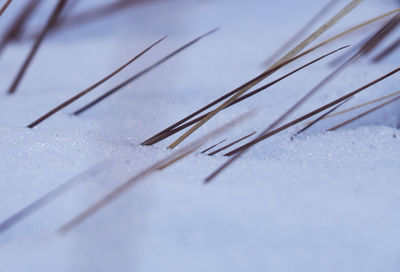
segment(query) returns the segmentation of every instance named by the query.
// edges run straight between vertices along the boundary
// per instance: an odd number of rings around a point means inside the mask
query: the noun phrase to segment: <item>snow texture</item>
[[[93,174],[85,177],[69,191],[0,235],[0,271],[272,271],[400,271],[400,132],[397,128],[400,118],[399,103],[394,103],[336,131],[325,133],[327,129],[353,116],[354,112],[323,121],[295,139],[289,139],[304,123],[284,131],[257,145],[207,186],[203,179],[227,159],[220,154],[212,157],[194,154],[174,165],[142,180],[110,204],[62,237],[57,232],[58,228],[137,173],[173,152],[165,148],[177,137],[144,148],[139,143],[210,101],[244,83],[264,70],[262,63],[316,13],[327,1],[243,1],[235,0],[207,1],[160,0],[143,2],[106,19],[51,34],[44,42],[15,95],[4,94],[33,43],[29,40],[10,44],[0,57],[0,79],[3,93],[0,99],[0,221],[4,220],[53,189],[97,164],[102,162]],[[337,54],[307,68],[263,92],[222,112],[184,142],[186,144],[247,111],[257,109],[256,116],[207,142],[204,148],[224,139],[230,142],[255,130],[259,133],[335,68],[328,64],[343,53]],[[396,30],[371,54],[350,66],[289,117],[288,121],[363,85],[398,67],[400,51],[376,65],[370,59],[397,38],[400,32]],[[70,115],[73,111],[192,39],[218,26],[220,30],[189,48],[80,116]],[[33,129],[24,127],[55,106],[95,82],[166,34],[168,38],[111,80]],[[365,0],[361,5],[316,41],[321,41],[351,26],[400,6],[397,0]],[[316,52],[289,65],[264,82],[268,82],[320,55],[347,44],[356,45],[388,21],[383,20],[320,49]],[[398,90],[400,75],[396,74],[354,97],[343,109]],[[26,33],[41,27],[56,1],[44,1],[27,28]],[[0,30],[4,30],[25,0],[13,2],[0,21]],[[78,3],[72,14],[110,1],[89,0]],[[309,34],[349,1],[338,1],[333,9],[315,24]]]

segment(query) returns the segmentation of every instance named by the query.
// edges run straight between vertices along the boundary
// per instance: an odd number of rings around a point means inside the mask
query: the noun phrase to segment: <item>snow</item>
[[[324,121],[293,140],[289,139],[302,125],[286,130],[257,145],[208,185],[203,184],[203,179],[227,159],[222,156],[193,155],[142,180],[121,196],[65,235],[58,235],[57,229],[134,175],[172,153],[167,147],[176,137],[161,142],[151,147],[141,147],[139,143],[176,121],[263,71],[262,62],[323,6],[322,1],[184,1],[173,0],[142,3],[123,13],[86,26],[63,31],[48,38],[39,51],[15,95],[7,96],[5,92],[31,46],[29,42],[15,43],[4,51],[0,59],[0,77],[4,93],[0,98],[0,222],[55,188],[99,163],[94,174],[87,176],[67,192],[0,235],[0,271],[337,271],[398,271],[400,267],[400,217],[398,210],[400,203],[400,133],[397,127],[400,121],[399,103],[392,104],[335,132],[323,132],[357,113],[351,113]],[[328,65],[339,53],[302,71],[244,102],[225,110],[183,143],[189,143],[248,110],[257,109],[257,114],[231,130],[208,141],[204,148],[224,139],[230,142],[255,130],[259,133],[334,69]],[[359,61],[345,70],[293,114],[290,120],[363,85],[398,67],[399,51],[378,65],[368,59],[398,37],[398,30],[367,58]],[[219,25],[222,29],[199,42],[80,116],[71,116],[73,111],[185,43]],[[166,34],[168,38],[110,81],[31,130],[24,127],[55,106],[95,82]],[[367,19],[398,7],[398,1],[368,0],[325,35],[319,41]],[[284,68],[265,83],[330,50],[349,44],[354,45],[381,26],[381,22],[362,30]],[[343,109],[399,90],[397,73],[353,98]],[[48,2],[34,17],[32,29],[39,27],[52,7]],[[9,8],[0,21],[3,30],[19,3]],[[335,7],[319,24],[339,10],[348,1],[338,1]],[[79,4],[83,8],[107,2],[90,0]]]

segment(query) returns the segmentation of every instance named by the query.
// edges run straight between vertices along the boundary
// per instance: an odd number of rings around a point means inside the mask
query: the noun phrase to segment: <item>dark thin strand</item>
[[[365,116],[383,107],[400,99],[400,96],[398,96],[394,98],[375,107],[360,114],[350,119],[335,126],[329,129],[328,130],[328,131],[332,131],[336,130]]]
[[[232,146],[252,136],[252,135],[256,134],[256,131],[255,131],[251,133],[232,142],[212,152],[207,155],[212,156]]]
[[[369,36],[368,38],[364,38],[363,40],[359,42],[351,48],[345,52],[341,55],[337,57],[329,63],[329,66],[334,67],[338,66],[339,65],[353,55],[358,51],[359,51],[362,46],[371,38]]]
[[[49,33],[52,33],[53,31],[57,31],[59,25],[65,24],[63,23],[68,20],[69,16],[68,14],[70,14],[75,8],[79,3],[80,0],[74,0],[76,1],[69,0],[69,2],[66,6],[63,11],[60,15],[59,18],[56,23],[52,25],[49,31]]]
[[[32,61],[38,50],[48,31],[53,24],[57,21],[58,17],[59,16],[67,1],[68,0],[59,0],[58,3],[54,9],[45,26],[33,45],[30,52],[24,62],[22,66],[12,84],[8,91],[8,94],[13,94],[16,90],[24,75],[27,69]]]
[[[76,15],[72,16],[68,19],[61,21],[56,26],[57,28],[62,27],[67,27],[77,26],[89,22],[100,19],[111,14],[124,10],[138,1],[126,0],[119,0],[121,1],[108,3],[100,6],[87,11],[84,11]]]
[[[207,148],[200,152],[202,154],[203,154],[219,145],[220,144],[226,141],[226,139],[223,140]]]
[[[359,43],[359,45],[355,46],[354,49],[360,48],[364,45],[370,40],[372,40],[371,41],[367,47],[363,49],[363,55],[367,55],[368,54],[380,44],[400,23],[400,14],[397,14],[387,23],[382,27],[371,37],[364,40]],[[351,54],[355,52],[356,51],[353,52],[350,50],[343,55],[338,57],[338,58],[331,63],[331,65],[336,65],[346,58]]]
[[[269,126],[259,135],[261,136],[267,133],[273,129],[283,121],[289,116],[299,107],[302,105],[318,91],[322,88],[335,77],[343,70],[355,60],[353,57],[341,65],[321,81],[320,83],[307,93],[298,101],[291,107],[285,112]],[[356,54],[355,57],[359,56],[359,54]]]
[[[317,118],[302,129],[295,133],[291,138],[291,140],[292,140],[300,134],[304,132],[312,126],[314,125],[321,120],[325,118],[325,117],[333,112],[344,104],[348,101],[349,101],[349,99],[340,103],[328,111]]]
[[[166,36],[151,45],[133,58],[113,72],[91,86],[77,94],[71,98],[56,107],[32,123],[27,126],[29,128],[33,128],[34,127],[45,120],[65,107],[74,102],[94,89],[111,78],[117,74],[129,65],[148,51],[153,47],[166,38]]]
[[[364,49],[364,55],[368,54],[369,53],[378,46],[381,42],[387,38],[389,34],[393,32],[399,24],[400,22],[400,13],[399,13],[395,16],[385,25],[374,35],[376,36],[372,38],[373,40],[368,46],[368,47]]]
[[[371,60],[376,63],[379,62],[388,57],[393,53],[395,52],[398,47],[400,47],[400,38],[399,38],[395,41],[380,53]]]
[[[11,3],[13,1],[11,0],[7,0],[7,1],[2,7],[0,10],[0,16],[2,16],[5,11]]]
[[[324,119],[330,118],[335,116],[343,114],[357,109],[370,105],[395,96],[400,95],[400,91],[398,91],[393,93],[368,101],[367,102],[351,107],[333,114],[331,114],[325,117]]]
[[[3,51],[7,44],[11,41],[16,40],[21,36],[23,27],[24,27],[29,20],[30,18],[33,14],[35,10],[39,5],[40,1],[38,0],[30,0],[24,7],[12,23],[1,39],[0,42],[0,53]]]
[[[110,15],[114,14],[118,12],[124,11],[138,1],[132,0],[120,0],[122,1],[108,3],[92,9],[87,11],[83,11],[75,15],[69,17],[65,16],[60,17],[60,19],[50,30],[51,33],[62,30],[74,27],[80,26],[83,24],[98,20]],[[38,33],[30,33],[25,38],[29,39],[37,37]]]
[[[220,28],[216,28],[206,33],[184,45],[166,56],[152,65],[138,73],[133,76],[105,93],[86,105],[81,108],[77,110],[72,114],[77,115],[82,113],[95,105],[111,95],[115,93],[127,85],[131,83],[149,72],[173,57],[179,53],[197,42],[203,38],[217,31]]]

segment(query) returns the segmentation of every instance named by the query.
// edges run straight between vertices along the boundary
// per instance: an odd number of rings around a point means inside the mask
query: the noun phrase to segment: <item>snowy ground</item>
[[[116,16],[50,36],[43,45],[15,95],[7,96],[5,92],[30,48],[31,42],[18,43],[8,47],[0,57],[0,78],[3,94],[0,99],[0,221],[4,220],[44,194],[99,162],[106,160],[94,174],[52,203],[0,235],[0,271],[361,271],[400,271],[400,131],[396,128],[400,119],[399,103],[391,105],[335,132],[323,133],[327,128],[351,117],[354,113],[324,121],[293,141],[289,138],[301,125],[283,132],[256,146],[210,184],[204,186],[203,179],[226,160],[223,156],[192,156],[143,180],[115,201],[62,237],[56,233],[58,228],[133,175],[172,152],[165,149],[172,140],[168,139],[152,147],[141,147],[139,143],[210,101],[245,82],[265,69],[263,61],[324,5],[326,1],[231,1],[196,1],[161,0],[138,5]],[[334,69],[328,65],[333,56],[304,70],[264,92],[221,113],[189,139],[188,143],[246,111],[257,108],[257,115],[232,130],[209,141],[207,146],[226,138],[229,142],[255,130],[260,132]],[[353,64],[291,116],[290,120],[363,85],[398,67],[400,51],[378,64],[371,64],[369,57]],[[219,30],[79,117],[69,114],[81,106],[188,41],[218,26]],[[50,109],[98,80],[167,33],[168,38],[113,79],[32,130],[24,127]],[[319,40],[329,37],[355,24],[400,6],[397,0],[366,0],[360,6]],[[395,75],[354,98],[348,107],[398,90],[399,75]],[[318,50],[313,57],[347,44],[355,45],[382,25],[383,21]],[[32,21],[32,30],[40,26],[54,1],[48,1]],[[5,29],[20,1],[0,18],[0,29]],[[348,2],[341,0],[317,25],[321,24]],[[307,57],[285,68],[273,78],[305,63]],[[398,37],[398,30],[386,40],[372,56]],[[107,1],[89,0],[76,10]]]

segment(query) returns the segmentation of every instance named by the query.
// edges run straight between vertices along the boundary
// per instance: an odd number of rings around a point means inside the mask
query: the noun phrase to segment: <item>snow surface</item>
[[[152,147],[141,147],[139,143],[208,102],[245,82],[265,69],[261,63],[324,5],[326,1],[231,1],[164,1],[140,4],[116,16],[52,35],[44,43],[14,96],[0,96],[0,195],[0,222],[56,187],[96,164],[105,161],[94,174],[47,206],[0,235],[0,271],[400,271],[400,132],[397,128],[400,118],[399,103],[388,106],[335,132],[322,133],[328,128],[351,117],[354,113],[324,121],[293,141],[289,139],[302,125],[287,130],[256,146],[210,184],[204,186],[203,179],[227,159],[222,156],[193,155],[178,163],[141,181],[116,200],[64,236],[55,233],[58,228],[129,178],[172,152],[165,149],[171,138]],[[264,92],[221,113],[189,139],[188,143],[246,111],[257,108],[257,115],[233,129],[209,141],[205,147],[224,139],[232,141],[255,130],[261,131],[334,69],[329,64],[334,56],[304,70]],[[396,68],[400,55],[396,53],[380,64],[370,64],[370,56],[350,66],[291,116],[290,120],[363,85]],[[183,44],[218,26],[222,28],[79,117],[71,116],[71,112]],[[113,79],[32,130],[24,127],[53,107],[100,79],[153,42],[167,34],[168,38]],[[321,38],[320,41],[352,25],[397,7],[399,1],[381,0],[366,0],[363,4]],[[29,41],[8,46],[0,57],[0,79],[5,92],[31,46]],[[398,90],[399,75],[395,75],[358,95],[345,106],[355,105]],[[354,45],[378,29],[383,21],[319,50],[313,57],[347,44]],[[55,1],[47,1],[35,17],[31,30],[41,26]],[[11,5],[0,21],[3,30],[22,2]],[[304,63],[312,57],[306,57],[283,69],[274,78]],[[107,1],[89,0],[81,2],[76,11]],[[399,36],[398,30],[386,40],[371,57]],[[339,0],[334,9],[319,24],[347,3]]]

